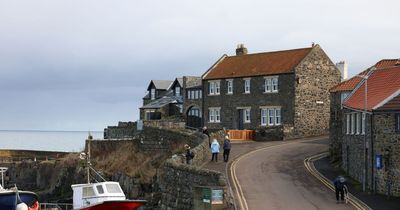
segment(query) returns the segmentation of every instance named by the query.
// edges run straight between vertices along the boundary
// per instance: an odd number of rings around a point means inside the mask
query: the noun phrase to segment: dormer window
[[[153,87],[150,92],[151,100],[154,100],[155,98],[155,90]]]
[[[175,89],[175,96],[179,96],[181,95],[180,91],[181,93],[180,89],[181,90],[179,86],[178,85]]]

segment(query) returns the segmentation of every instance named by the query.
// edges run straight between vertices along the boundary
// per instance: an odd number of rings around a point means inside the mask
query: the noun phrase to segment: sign
[[[221,189],[213,189],[211,193],[212,197],[211,198],[211,204],[223,204],[223,190]]]
[[[211,189],[207,188],[203,188],[202,191],[202,197],[203,203],[210,203],[211,201]]]
[[[376,163],[375,165],[376,169],[382,169],[383,167],[383,160],[382,155],[375,155],[375,163]]]

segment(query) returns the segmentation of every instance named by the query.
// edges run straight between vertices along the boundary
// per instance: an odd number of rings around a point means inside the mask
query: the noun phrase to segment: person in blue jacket
[[[217,140],[215,139],[213,139],[213,141],[211,145],[212,158],[211,161],[214,161],[215,158],[215,162],[218,162],[218,156],[220,148],[220,146]]]

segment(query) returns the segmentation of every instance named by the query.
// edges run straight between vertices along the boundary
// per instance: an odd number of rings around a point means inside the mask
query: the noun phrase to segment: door
[[[245,110],[241,109],[238,109],[238,129],[240,130],[244,129],[244,120],[243,115],[244,117],[243,111]]]
[[[196,128],[200,128],[202,123],[201,118],[201,113],[199,108],[193,107],[188,110],[187,115],[186,125],[187,127]]]

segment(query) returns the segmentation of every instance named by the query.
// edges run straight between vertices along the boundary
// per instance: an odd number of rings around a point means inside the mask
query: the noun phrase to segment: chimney
[[[341,61],[337,63],[336,62],[336,67],[340,70],[341,74],[341,81],[343,81],[347,79],[348,77],[348,65],[346,61]]]
[[[246,55],[248,52],[247,48],[243,45],[245,44],[239,44],[238,46],[237,44],[236,53],[237,56],[242,55]]]

